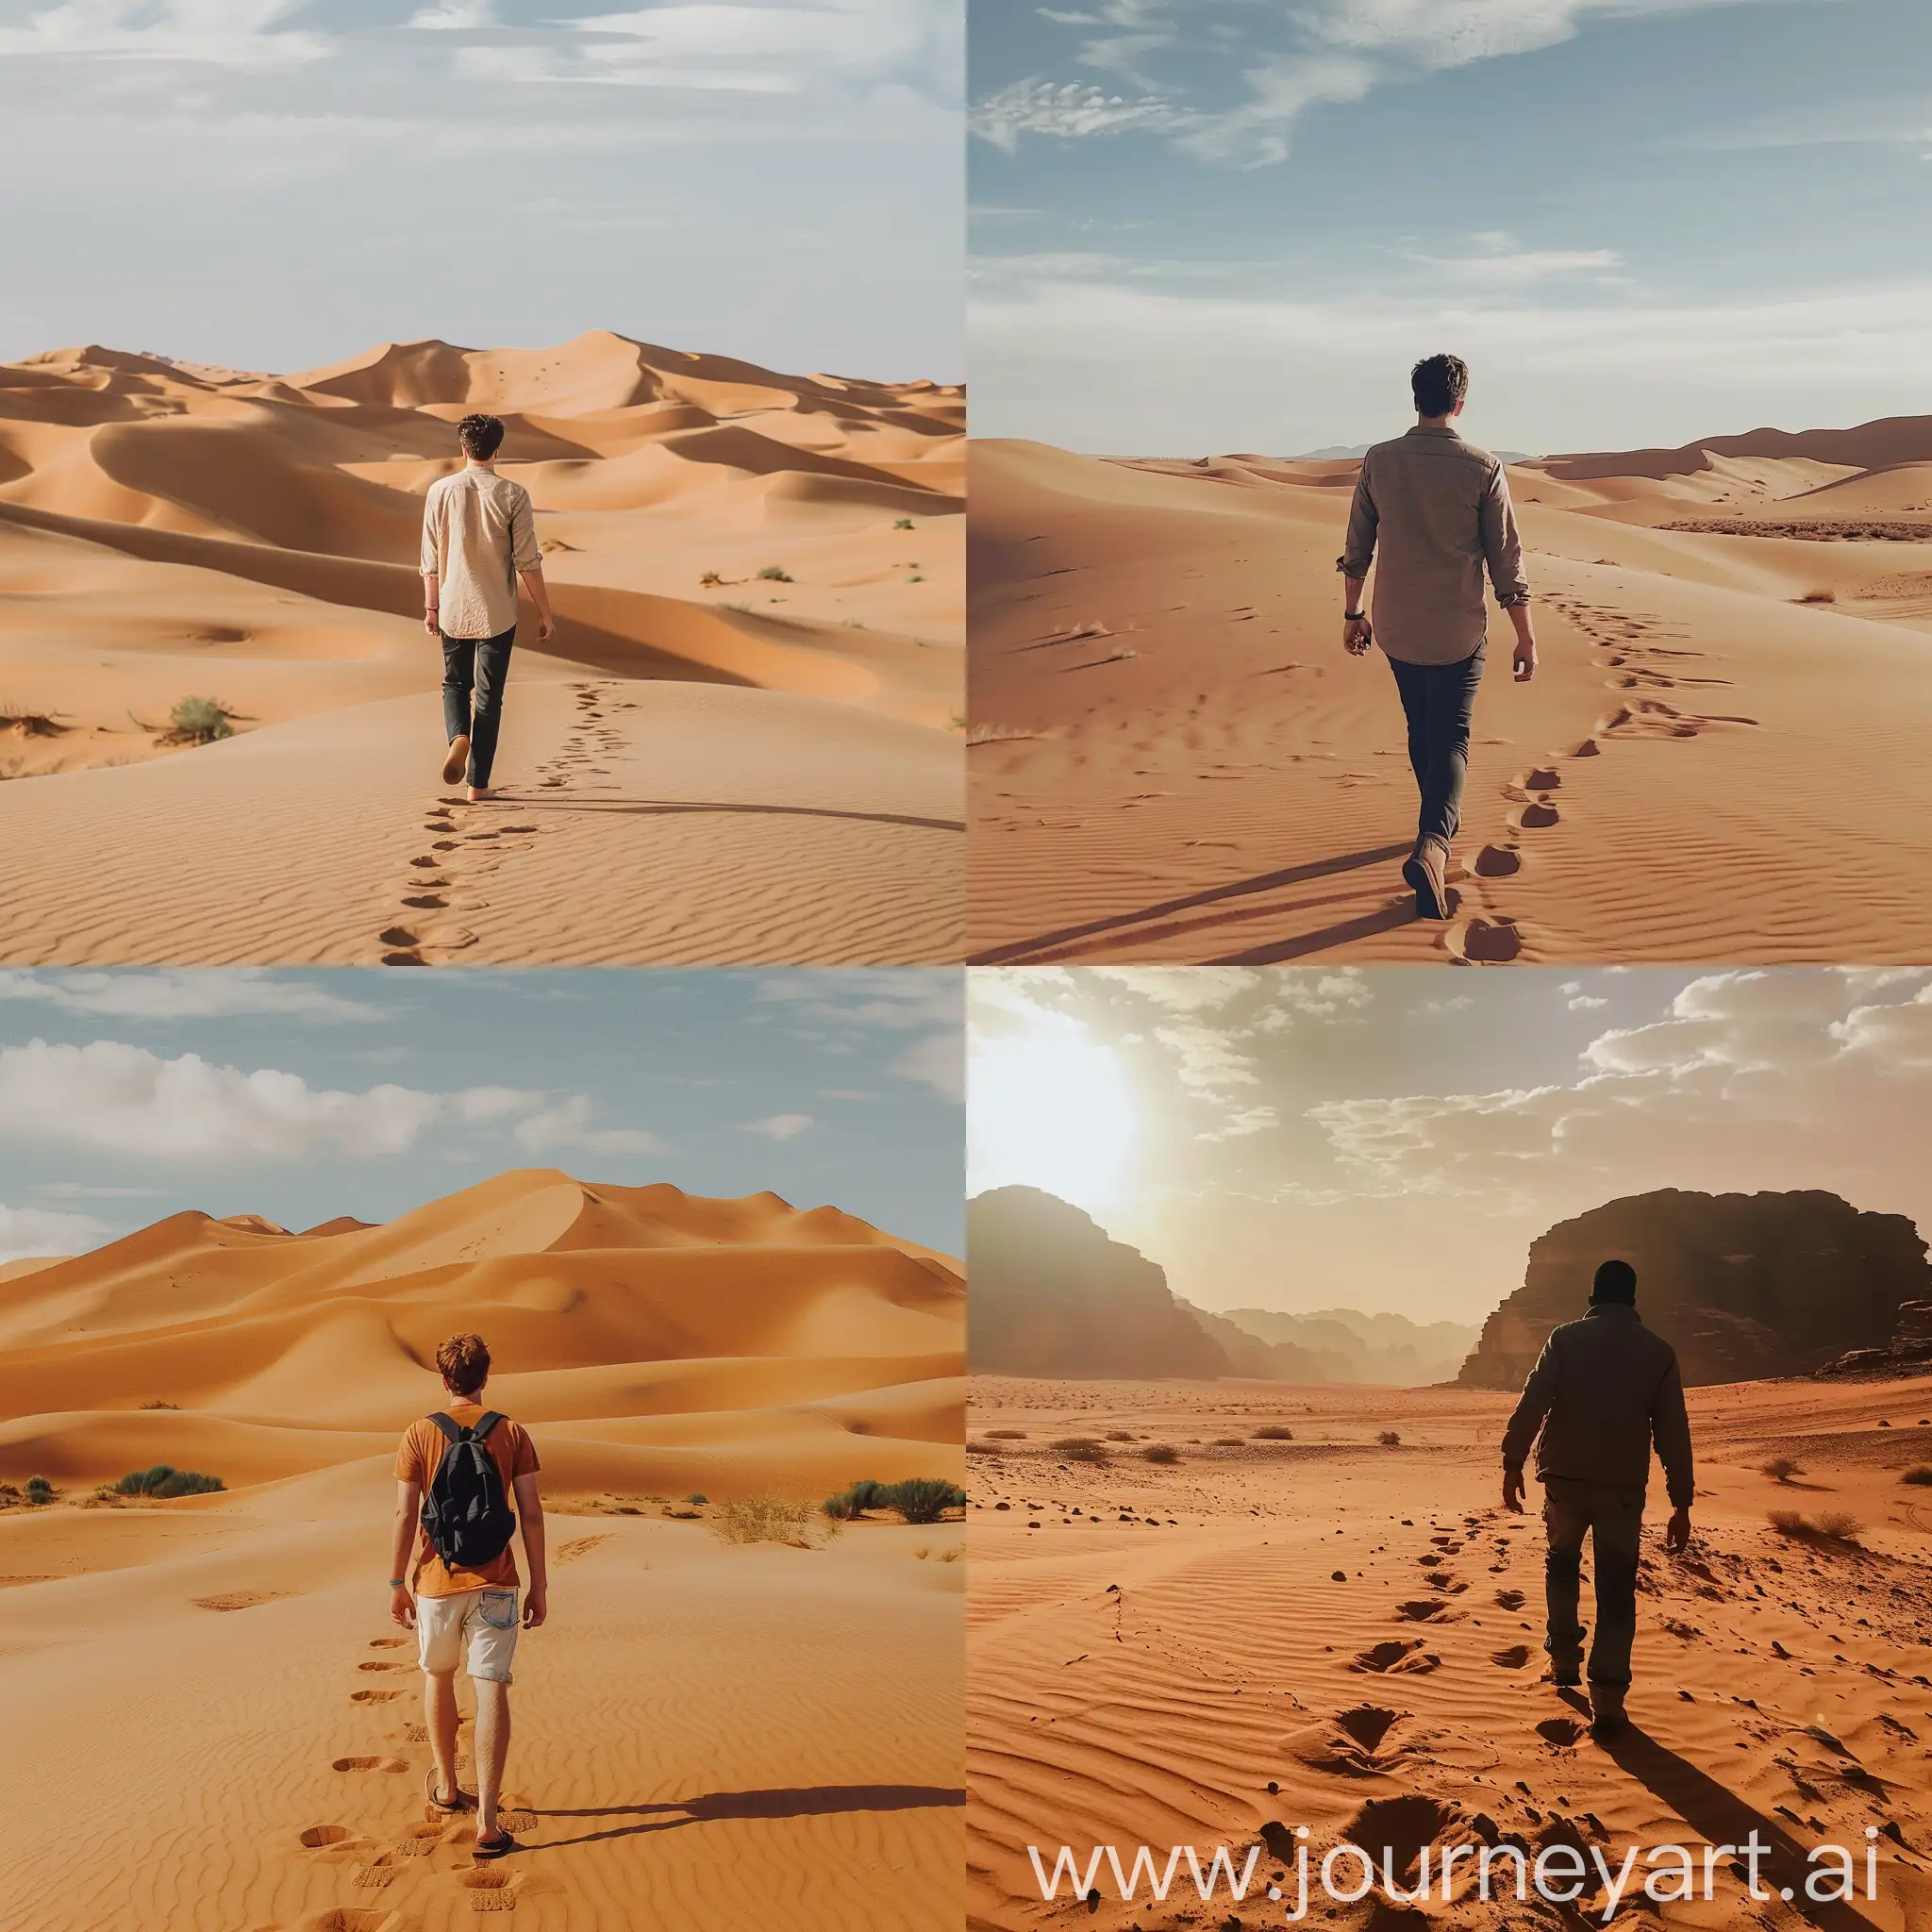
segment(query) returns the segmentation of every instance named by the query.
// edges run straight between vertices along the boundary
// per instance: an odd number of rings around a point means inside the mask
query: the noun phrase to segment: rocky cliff
[[[1225,1354],[1172,1296],[1162,1269],[1131,1247],[1115,1241],[1085,1212],[1038,1189],[1008,1186],[974,1197],[968,1206],[969,1361],[977,1372],[1090,1377],[1216,1377],[1235,1373]]]
[[[1595,1267],[1606,1258],[1626,1258],[1638,1272],[1638,1311],[1677,1348],[1686,1384],[1708,1384],[1814,1373],[1849,1351],[1886,1348],[1895,1336],[1903,1305],[1932,1297],[1926,1243],[1906,1216],[1865,1212],[1824,1191],[1718,1195],[1666,1190],[1612,1201],[1555,1226],[1531,1244],[1524,1284],[1495,1309],[1457,1379],[1463,1387],[1520,1388],[1551,1329],[1584,1313]]]

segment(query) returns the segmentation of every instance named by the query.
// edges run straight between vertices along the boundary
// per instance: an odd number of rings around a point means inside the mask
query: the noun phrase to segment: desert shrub
[[[152,1398],[141,1404],[142,1410],[176,1410],[179,1406],[163,1398]]]
[[[841,1522],[859,1519],[869,1509],[886,1507],[886,1490],[875,1480],[866,1479],[855,1483],[844,1491],[826,1499],[822,1506],[822,1512],[830,1519]]]
[[[1123,1429],[1107,1431],[1106,1441],[1112,1442],[1130,1442],[1136,1440],[1132,1432]]]
[[[1026,1431],[1019,1429],[1006,1428],[987,1431],[989,1438],[994,1440],[1026,1440]]]
[[[167,1499],[184,1495],[217,1492],[225,1489],[222,1478],[190,1471],[181,1471],[168,1465],[157,1465],[147,1470],[130,1473],[120,1479],[115,1489],[123,1495],[141,1495]]]
[[[1155,1442],[1147,1445],[1141,1452],[1143,1460],[1157,1464],[1174,1464],[1179,1460],[1179,1452],[1174,1445],[1164,1442]]]
[[[54,1501],[56,1493],[51,1482],[43,1476],[34,1475],[27,1480],[25,1487],[25,1498],[30,1505],[43,1506]]]
[[[908,531],[914,528],[914,524],[912,519],[908,517],[903,517],[896,520],[893,526],[896,530]]]
[[[1390,1447],[1400,1446],[1402,1440],[1398,1432],[1392,1429],[1387,1429],[1378,1433],[1376,1440],[1381,1446]]]
[[[1293,1441],[1293,1432],[1291,1428],[1282,1425],[1267,1425],[1253,1431],[1253,1439],[1258,1441]]]
[[[1069,1437],[1056,1440],[1052,1445],[1054,1450],[1068,1460],[1093,1463],[1104,1462],[1107,1458],[1107,1453],[1102,1443],[1094,1439],[1082,1437]]]
[[[1917,1465],[1904,1471],[1901,1477],[1902,1482],[1915,1486],[1932,1486],[1932,1466],[1924,1465]]]
[[[210,698],[186,697],[175,704],[171,714],[171,728],[167,736],[177,743],[205,744],[233,736],[228,713],[221,704]]]
[[[1807,605],[1823,605],[1836,603],[1836,591],[1829,587],[1808,589],[1795,601]]]
[[[704,1492],[691,1492],[685,1499],[687,1504],[695,1507],[700,1507],[708,1503],[708,1498]]]
[[[966,1453],[970,1456],[998,1456],[1003,1453],[1000,1445],[987,1441],[970,1440],[966,1445]]]
[[[758,573],[758,577],[761,580],[790,583],[794,580],[790,574],[777,564],[762,567]]]
[[[1225,1436],[1219,1438],[1213,1439],[1213,1446],[1237,1447],[1245,1446],[1245,1439],[1238,1436]]]
[[[724,581],[721,574],[714,570],[708,570],[701,574],[700,581],[701,587],[713,588],[722,586]]]
[[[766,1497],[735,1499],[720,1504],[707,1522],[712,1533],[726,1543],[742,1545],[768,1542],[810,1546],[813,1513],[808,1504]]]
[[[882,1500],[887,1507],[896,1508],[908,1524],[928,1524],[940,1522],[948,1508],[965,1507],[967,1499],[964,1491],[945,1479],[928,1477],[912,1477],[891,1486],[885,1491]]]
[[[1801,1464],[1789,1457],[1780,1457],[1773,1458],[1760,1465],[1760,1473],[1781,1483],[1788,1483],[1793,1475],[1803,1473]]]
[[[1815,1522],[1799,1512],[1791,1510],[1774,1510],[1768,1519],[1773,1529],[1780,1535],[1800,1541],[1849,1543],[1856,1541],[1862,1525],[1857,1518],[1844,1511],[1824,1512]]]

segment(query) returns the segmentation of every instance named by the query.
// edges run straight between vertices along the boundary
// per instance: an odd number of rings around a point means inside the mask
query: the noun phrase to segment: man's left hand
[[[546,641],[554,635],[556,627],[554,617],[548,612],[540,612],[538,622],[538,637],[540,642]]]
[[[1539,663],[1537,647],[1533,639],[1520,639],[1516,644],[1513,656],[1514,681],[1521,683],[1532,680]]]
[[[1365,616],[1352,619],[1344,618],[1343,646],[1350,656],[1360,657],[1367,652],[1373,641],[1373,627],[1370,620]]]
[[[440,623],[439,612],[435,608],[425,610],[423,622],[425,632],[433,638],[440,637]]]
[[[1674,1509],[1666,1529],[1665,1543],[1667,1553],[1681,1554],[1688,1549],[1690,1537],[1690,1518],[1688,1507]]]

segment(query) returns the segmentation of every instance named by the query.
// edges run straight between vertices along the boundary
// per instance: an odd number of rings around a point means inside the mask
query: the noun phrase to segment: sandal
[[[499,1859],[522,1848],[511,1834],[499,1828],[497,1838],[488,1842],[477,1840],[472,1848],[473,1860],[485,1861]]]
[[[425,1774],[425,1798],[432,1809],[444,1816],[452,1816],[474,1809],[476,1802],[472,1795],[462,1790],[458,1784],[454,1800],[443,1800],[439,1793],[436,1767],[432,1761]]]

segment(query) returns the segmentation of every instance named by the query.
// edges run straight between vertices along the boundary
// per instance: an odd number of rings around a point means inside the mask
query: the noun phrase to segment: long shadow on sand
[[[1783,1890],[1793,1909],[1826,1932],[1879,1932],[1875,1923],[1846,1902],[1822,1902],[1809,1899],[1803,1889],[1807,1874],[1824,1868],[1807,1864],[1805,1847],[1783,1826],[1634,1724],[1603,1746],[1618,1766],[1650,1790],[1710,1844],[1740,1845],[1754,1828],[1770,1852],[1760,1862],[1760,1881],[1774,1891]],[[1863,1840],[1850,1846],[1856,1874],[1863,1874]]]
[[[838,1786],[709,1793],[685,1801],[534,1811],[539,1818],[549,1820],[630,1820],[572,1838],[545,1841],[541,1849],[554,1849],[725,1819],[772,1819],[864,1812],[881,1813],[941,1807],[962,1807],[967,1800],[964,1790],[904,1785]]]
[[[668,802],[642,800],[572,798],[507,790],[493,802],[523,811],[594,812],[652,816],[702,815],[777,815],[849,821],[965,833],[964,822],[903,814],[785,805],[716,802]]]
[[[1409,853],[1411,842],[1406,842],[1323,858],[1157,904],[1138,911],[1092,921],[972,955],[969,964],[985,965],[1025,962],[1030,955],[1106,934],[1121,932],[1166,917],[1245,896],[1387,862]],[[1350,929],[1361,922],[1349,922],[1318,933],[1280,942],[1283,947],[1310,952],[1358,935]],[[1412,916],[1392,907],[1371,915],[1364,931],[1384,930]],[[1295,958],[1295,951],[1270,949],[1266,958]],[[1259,960],[1263,953],[1239,957]]]

